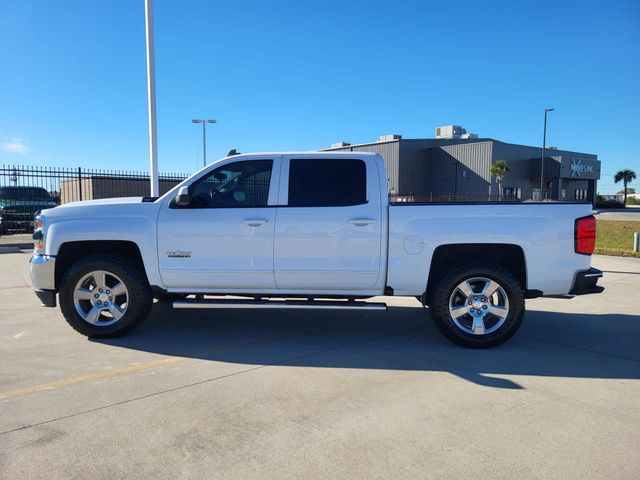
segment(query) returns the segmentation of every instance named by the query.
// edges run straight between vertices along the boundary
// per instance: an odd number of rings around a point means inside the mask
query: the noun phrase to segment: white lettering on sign
[[[578,159],[571,159],[571,163],[570,167],[571,171],[571,177],[579,177],[583,173],[594,173],[593,166],[585,165],[582,164],[582,160]]]

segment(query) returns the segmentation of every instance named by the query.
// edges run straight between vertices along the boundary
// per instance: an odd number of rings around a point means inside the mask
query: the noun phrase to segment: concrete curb
[[[7,247],[17,248],[22,249],[33,249],[33,241],[30,234],[10,234],[8,235],[0,235],[0,248]]]
[[[21,251],[21,247],[17,246],[8,246],[2,245],[4,246],[0,246],[0,254],[11,253],[20,253]]]

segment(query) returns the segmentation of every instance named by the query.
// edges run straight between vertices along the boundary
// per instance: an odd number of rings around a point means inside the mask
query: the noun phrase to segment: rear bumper
[[[43,255],[33,255],[30,261],[30,274],[32,283],[36,294],[44,306],[52,307],[56,307],[55,276],[55,257]]]
[[[597,285],[598,279],[603,276],[603,272],[593,267],[588,270],[577,272],[571,289],[569,293],[571,295],[581,295],[599,293],[603,291],[604,287]]]

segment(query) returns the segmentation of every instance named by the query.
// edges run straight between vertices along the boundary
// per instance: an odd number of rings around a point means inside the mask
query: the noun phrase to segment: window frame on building
[[[510,197],[516,200],[521,200],[522,198],[522,188],[520,187],[503,187],[503,196],[506,197]]]
[[[574,196],[575,200],[587,200],[588,198],[588,189],[576,189],[574,192]]]

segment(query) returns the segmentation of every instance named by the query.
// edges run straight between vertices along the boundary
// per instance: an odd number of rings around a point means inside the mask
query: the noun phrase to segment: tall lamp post
[[[193,118],[192,123],[197,124],[202,124],[203,147],[203,166],[207,166],[206,157],[206,125],[207,123],[212,124],[214,124],[218,122],[214,119],[194,119]]]
[[[540,188],[540,201],[544,200],[544,166],[546,150],[546,138],[547,120],[547,116],[548,112],[554,111],[554,108],[545,108],[544,113],[544,122],[543,137],[543,141],[541,161]]]
[[[145,19],[146,41],[147,77],[148,103],[148,121],[149,135],[150,157],[150,195],[153,197],[159,196],[158,161],[157,156],[157,141],[156,108],[155,76],[154,41],[153,10],[153,0],[145,0]]]

